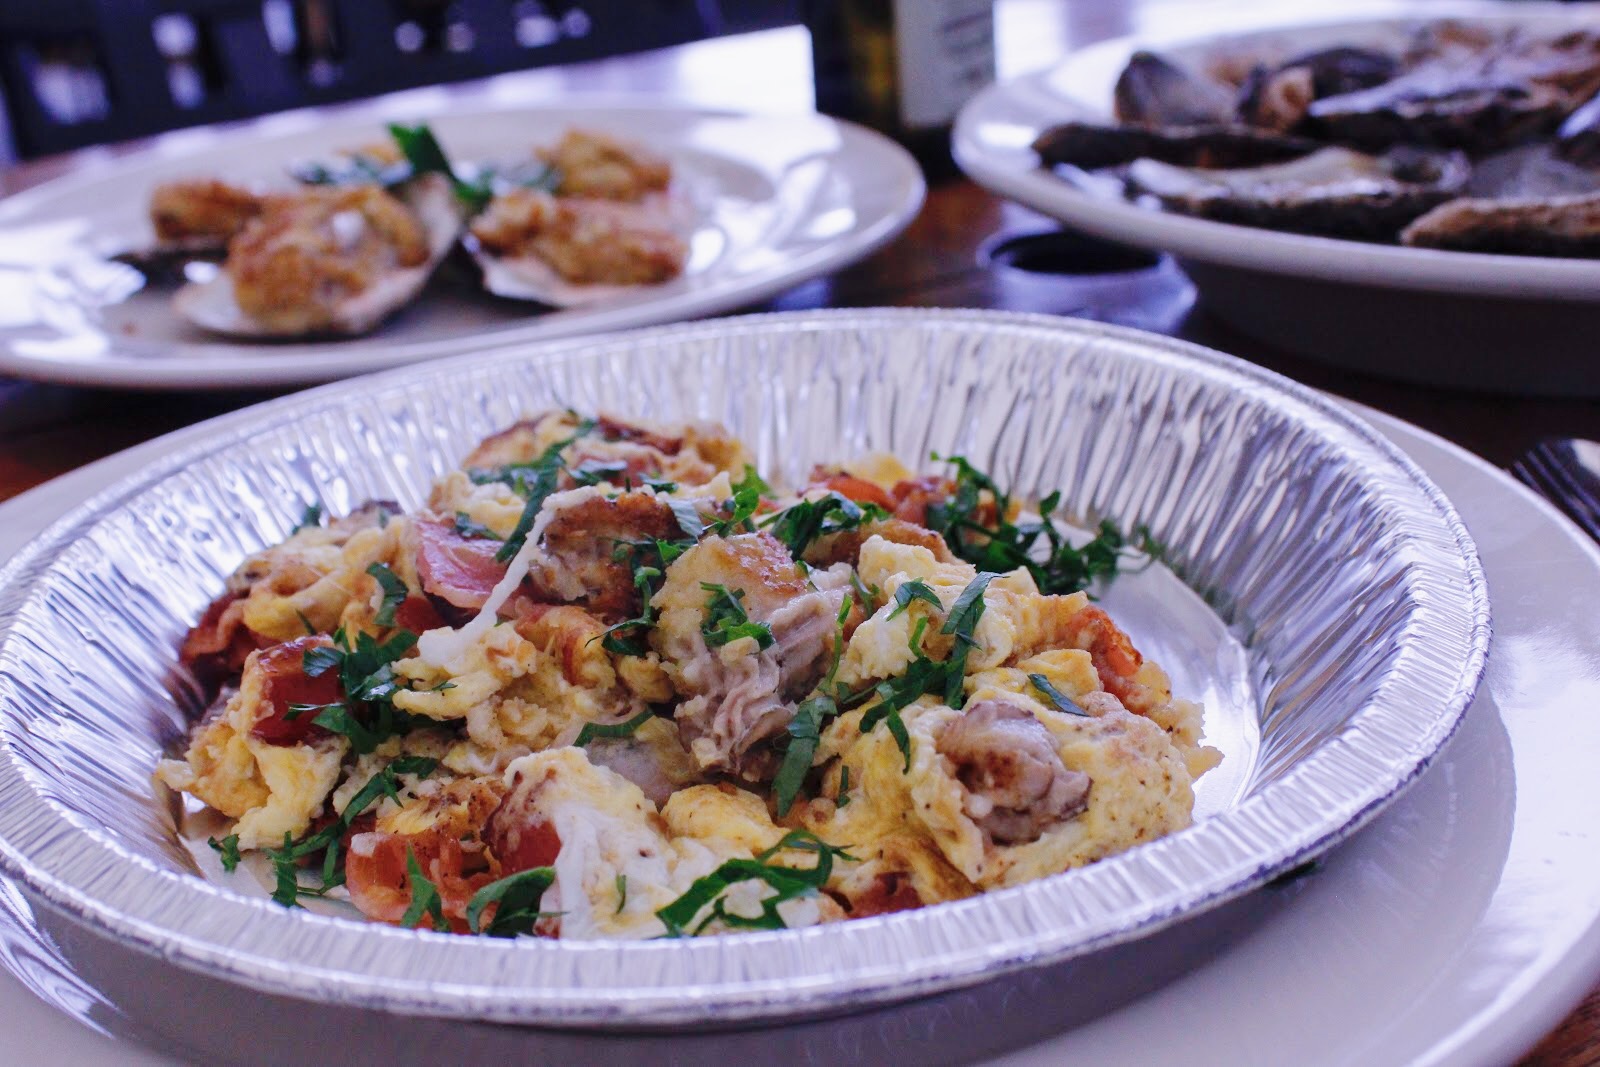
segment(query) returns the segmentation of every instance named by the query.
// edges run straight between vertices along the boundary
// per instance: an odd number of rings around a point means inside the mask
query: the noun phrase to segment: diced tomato
[[[315,677],[306,675],[303,668],[304,655],[308,649],[331,646],[331,641],[325,636],[311,635],[283,643],[254,654],[245,669],[247,675],[254,671],[260,678],[261,709],[251,730],[252,736],[269,744],[282,745],[298,744],[328,734],[325,729],[314,724],[314,713],[305,713],[290,717],[291,706],[296,704],[321,705],[339,701],[343,695],[337,671],[331,669]]]
[[[345,863],[346,880],[352,902],[368,918],[391,923],[400,923],[411,903],[411,878],[408,867],[408,853],[416,859],[418,867],[439,892],[442,912],[455,932],[466,932],[465,911],[473,895],[495,877],[487,870],[463,876],[464,854],[458,839],[432,831],[411,835],[376,832],[361,833],[351,838]]]

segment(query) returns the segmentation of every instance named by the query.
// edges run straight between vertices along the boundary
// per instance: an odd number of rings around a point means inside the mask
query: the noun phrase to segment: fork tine
[[[1600,482],[1578,460],[1569,441],[1553,439],[1538,443],[1510,467],[1512,474],[1550,501],[1571,518],[1592,537],[1600,542]]]

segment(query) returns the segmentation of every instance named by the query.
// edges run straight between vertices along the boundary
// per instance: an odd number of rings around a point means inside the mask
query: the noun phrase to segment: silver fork
[[[1540,442],[1511,465],[1513,475],[1556,505],[1596,540],[1600,542],[1600,443],[1579,439],[1551,438]]]

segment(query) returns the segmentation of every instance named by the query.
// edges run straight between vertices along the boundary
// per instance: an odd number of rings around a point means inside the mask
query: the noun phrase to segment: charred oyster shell
[[[1138,50],[1130,59],[1114,86],[1114,115],[1119,122],[1152,127],[1190,127],[1232,124],[1235,120],[1235,95],[1221,83],[1192,73],[1156,53]]]
[[[1046,165],[1071,165],[1089,169],[1117,166],[1143,157],[1182,166],[1206,168],[1229,168],[1279,162],[1309,154],[1317,149],[1317,142],[1239,126],[1227,127],[1156,128],[1069,122],[1044,130],[1034,142],[1032,148]]]
[[[1492,199],[1465,198],[1449,201],[1414,220],[1401,234],[1402,243],[1418,247],[1503,254],[1590,258],[1600,256],[1600,192],[1586,195],[1521,199]]]
[[[1343,148],[1325,148],[1295,161],[1255,168],[1219,171],[1180,168],[1151,160],[1135,161],[1126,174],[1130,193],[1150,195],[1172,210],[1213,220],[1310,234],[1370,240],[1392,240],[1404,224],[1461,192],[1470,170],[1461,155],[1398,151],[1379,158]]]
[[[1290,132],[1303,121],[1312,103],[1319,99],[1370,89],[1391,80],[1399,71],[1399,60],[1393,55],[1373,49],[1340,46],[1301,54],[1274,68],[1258,66],[1251,71],[1240,93],[1237,109],[1240,119],[1253,126],[1280,132]]]

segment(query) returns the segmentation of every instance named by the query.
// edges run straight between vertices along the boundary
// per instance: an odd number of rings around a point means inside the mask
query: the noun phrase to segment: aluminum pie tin
[[[1411,461],[1368,426],[1312,391],[1226,355],[1129,329],[1045,316],[910,309],[763,315],[489,352],[331,385],[220,418],[188,434],[191,444],[69,513],[0,570],[0,865],[36,898],[99,932],[179,966],[271,993],[415,1015],[560,1026],[617,1028],[740,1023],[828,1014],[925,995],[1124,943],[1237,896],[1347,837],[1411,783],[1454,731],[1480,679],[1490,639],[1487,587],[1468,533],[1448,501]],[[1186,830],[1082,869],[960,902],[801,930],[676,941],[512,941],[411,931],[287,909],[200,876],[150,778],[157,757],[178,745],[197,698],[175,661],[180,637],[245,554],[283,537],[311,498],[338,512],[377,497],[413,506],[478,438],[521,415],[555,405],[653,417],[718,419],[747,441],[763,469],[795,481],[817,463],[885,449],[911,462],[932,452],[965,454],[1026,496],[1061,490],[1064,514],[1145,526],[1168,548],[1170,566],[1237,638],[1255,682],[1259,739],[1236,799]]]

